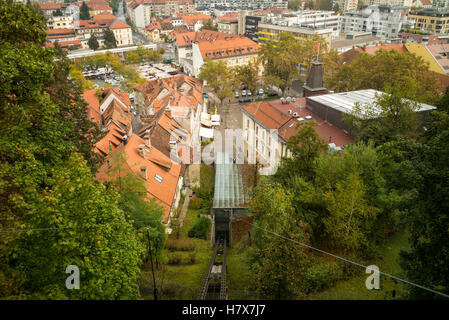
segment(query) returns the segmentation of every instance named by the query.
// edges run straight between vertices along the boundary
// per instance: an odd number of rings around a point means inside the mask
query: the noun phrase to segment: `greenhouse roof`
[[[218,152],[216,157],[215,186],[213,208],[242,208],[247,206],[248,198],[245,192],[242,176],[239,172],[236,163],[235,165],[227,153],[222,152]]]

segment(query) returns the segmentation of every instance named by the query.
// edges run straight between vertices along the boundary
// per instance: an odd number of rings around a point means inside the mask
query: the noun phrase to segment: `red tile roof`
[[[164,211],[163,222],[167,224],[170,211],[175,195],[181,170],[181,165],[172,162],[170,158],[161,153],[158,149],[145,143],[147,142],[135,134],[128,138],[126,144],[122,144],[111,153],[115,154],[119,152],[123,152],[126,159],[121,171],[122,176],[130,172],[142,178],[146,189],[149,196],[158,200],[158,203],[164,207]],[[100,181],[107,181],[112,178],[107,171],[117,165],[112,156],[107,156],[111,163],[106,162],[99,170],[96,177]],[[143,155],[139,154],[139,146],[144,146]],[[146,177],[143,177],[142,167],[146,169]],[[161,178],[161,182],[155,179],[157,176]]]
[[[148,81],[134,87],[136,91],[141,92],[144,96],[146,106],[154,105],[154,112],[157,113],[160,109],[166,107],[168,104],[175,109],[171,112],[177,112],[175,107],[179,106],[180,107],[196,110],[198,104],[202,104],[202,94],[203,88],[202,83],[198,79],[184,75],[176,75],[176,76],[168,78],[159,79]],[[185,92],[181,92],[180,89],[185,82],[190,89]],[[163,97],[159,97],[162,90],[167,90],[168,94]]]
[[[39,3],[39,7],[40,9],[45,11],[46,10],[54,10],[61,9],[63,4],[64,3]]]
[[[203,31],[196,32],[176,33],[176,39],[178,47],[182,47],[189,46],[193,43],[197,43],[203,41],[212,41],[225,39],[229,39],[234,38],[239,36],[220,32],[208,30],[201,30]]]
[[[199,48],[201,52],[203,59],[216,59],[232,57],[236,56],[249,55],[255,54],[260,50],[260,45],[248,38],[243,36],[239,36],[224,40],[206,41],[202,41],[198,43]]]
[[[279,137],[286,141],[293,135],[299,131],[300,127],[297,127],[298,123],[298,118],[304,118],[307,116],[312,116],[314,121],[318,124],[315,128],[320,137],[327,143],[333,142],[338,146],[344,146],[354,141],[354,137],[346,133],[341,129],[333,125],[314,114],[305,108],[306,100],[305,98],[299,98],[294,102],[283,104],[280,100],[265,102],[259,102],[248,105],[242,108],[266,128],[269,129],[277,129]],[[296,111],[297,117],[292,116]],[[291,114],[289,114],[288,110],[291,110]]]

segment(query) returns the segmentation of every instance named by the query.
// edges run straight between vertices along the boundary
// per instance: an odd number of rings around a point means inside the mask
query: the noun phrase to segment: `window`
[[[160,183],[162,183],[163,179],[162,177],[157,174],[155,176],[155,180],[159,182]]]

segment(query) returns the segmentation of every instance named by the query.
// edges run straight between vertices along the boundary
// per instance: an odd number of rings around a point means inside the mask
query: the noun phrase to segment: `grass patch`
[[[257,292],[253,291],[251,287],[251,277],[252,277],[246,258],[246,250],[244,250],[244,242],[248,240],[243,240],[232,247],[234,248],[228,248],[226,253],[228,296],[229,300],[251,300],[258,299],[258,295]]]
[[[335,286],[316,294],[308,296],[310,299],[325,300],[354,300],[358,299],[363,300],[373,300],[400,299],[405,293],[402,283],[382,275],[380,277],[380,285],[381,289],[377,290],[368,290],[365,286],[365,282],[368,275],[361,267],[359,275],[348,280],[338,281]],[[407,232],[399,232],[390,239],[381,249],[382,258],[370,262],[370,264],[377,265],[382,272],[388,273],[399,277],[403,277],[402,270],[399,265],[399,252],[401,248],[409,248]],[[395,292],[395,297],[393,297],[393,289]]]
[[[180,231],[180,234],[185,237],[188,237],[188,231],[199,221],[199,217],[198,217],[200,210],[198,209],[194,210],[189,208],[186,215],[184,220],[183,225]]]
[[[189,260],[189,255],[193,252],[185,252],[177,251],[169,253],[181,256],[180,264],[168,264],[163,266],[164,270],[163,275],[163,281],[161,281],[162,276],[159,270],[157,280],[157,284],[159,292],[159,299],[164,300],[193,300],[197,299],[204,275],[206,273],[212,251],[209,241],[197,239],[191,239],[195,244],[195,263],[191,264]],[[150,270],[144,270],[140,283],[140,288],[143,299],[153,300],[152,274]],[[189,264],[184,264],[186,262]]]
[[[202,163],[200,166],[200,187],[209,190],[213,190],[214,186],[215,178],[215,174],[213,166]]]

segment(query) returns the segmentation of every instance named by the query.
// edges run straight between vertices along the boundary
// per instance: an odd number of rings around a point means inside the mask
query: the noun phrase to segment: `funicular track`
[[[224,237],[217,240],[215,244],[213,253],[205,276],[203,280],[201,288],[198,296],[198,300],[227,300],[226,270],[226,240]]]

